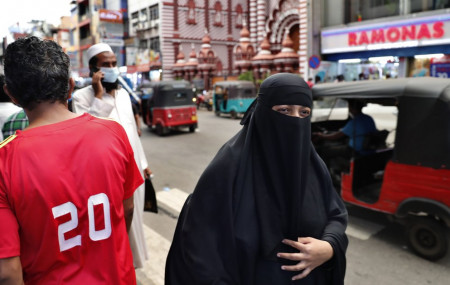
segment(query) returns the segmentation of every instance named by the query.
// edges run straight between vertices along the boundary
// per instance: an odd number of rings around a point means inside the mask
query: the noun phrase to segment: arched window
[[[193,0],[189,0],[187,4],[188,8],[187,15],[187,24],[196,24],[196,18],[195,5],[195,1]]]
[[[235,27],[239,29],[241,29],[243,26],[243,9],[241,5],[239,3],[236,7],[236,22]]]
[[[218,1],[217,1],[214,6],[215,13],[214,16],[214,26],[217,26],[222,27],[223,25],[223,19],[222,4]]]

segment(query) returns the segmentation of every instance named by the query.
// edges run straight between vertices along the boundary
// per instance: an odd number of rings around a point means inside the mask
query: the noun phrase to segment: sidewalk
[[[140,285],[164,285],[164,272],[166,259],[170,246],[170,241],[166,239],[158,233],[144,224],[144,233],[149,254],[149,260],[145,263],[144,267],[136,270],[137,283]],[[158,206],[161,210],[177,217],[178,216],[185,201],[188,195],[187,193],[177,189],[172,189],[169,191],[160,191],[156,193],[157,196]]]

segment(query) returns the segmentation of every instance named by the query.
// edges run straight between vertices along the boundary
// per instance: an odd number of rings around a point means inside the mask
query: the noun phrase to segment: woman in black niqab
[[[344,205],[332,185],[327,168],[312,146],[310,116],[303,118],[288,116],[274,110],[275,105],[294,105],[312,108],[311,90],[303,79],[293,74],[282,73],[271,76],[262,83],[258,96],[242,120],[243,128],[223,146],[201,176],[193,193],[187,200],[180,215],[166,264],[165,285],[236,284],[242,285],[323,284],[343,284],[346,264],[345,253],[348,243],[345,233],[347,222],[347,213]],[[331,258],[320,256],[318,248],[323,249],[325,243],[328,247]],[[292,281],[292,277],[300,275],[302,279]],[[282,265],[296,272],[283,270]]]

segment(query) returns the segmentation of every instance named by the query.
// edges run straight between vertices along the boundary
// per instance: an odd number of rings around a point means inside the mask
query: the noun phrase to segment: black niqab
[[[326,167],[315,151],[311,143],[310,117],[302,119],[285,115],[272,110],[273,105],[300,105],[312,108],[311,90],[301,78],[292,74],[277,74],[266,79],[261,86],[258,97],[242,119],[243,129],[222,147],[200,178],[193,194],[188,199],[180,215],[166,265],[166,284],[240,284],[244,285],[291,284],[290,278],[299,273],[285,272],[280,269],[281,265],[290,262],[276,258],[276,252],[292,252],[296,250],[281,243],[284,238],[295,240],[299,237],[312,237],[328,241],[334,249],[334,256],[330,261],[312,271],[307,278],[294,282],[294,284],[343,284],[345,272],[345,253],[348,242],[345,233],[348,213],[333,187]]]

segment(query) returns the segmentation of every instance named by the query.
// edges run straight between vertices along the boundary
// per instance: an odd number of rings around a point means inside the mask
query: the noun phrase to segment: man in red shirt
[[[55,42],[30,37],[20,39],[9,45],[6,51],[4,65],[6,80],[4,89],[14,102],[24,108],[30,122],[27,128],[11,136],[0,145],[0,284],[132,284],[136,284],[136,280],[127,233],[132,220],[134,191],[143,181],[133,157],[133,152],[123,128],[115,121],[96,118],[88,114],[76,115],[67,109],[67,100],[73,89],[74,83],[69,74],[69,58]]]

